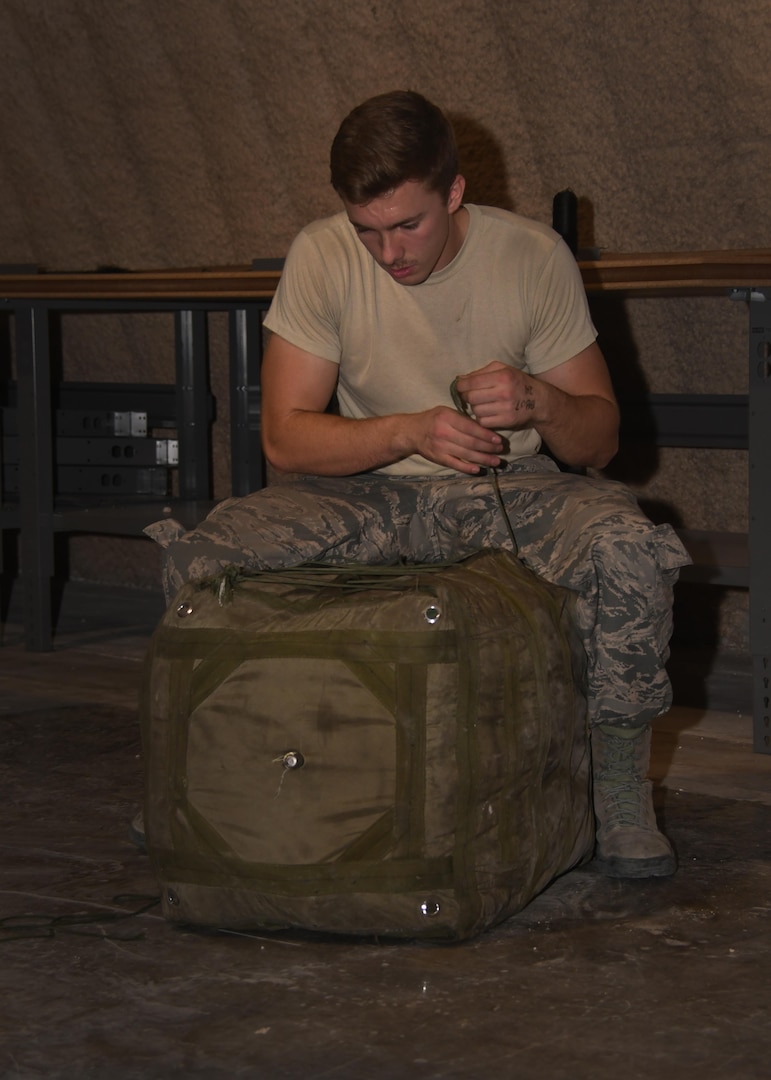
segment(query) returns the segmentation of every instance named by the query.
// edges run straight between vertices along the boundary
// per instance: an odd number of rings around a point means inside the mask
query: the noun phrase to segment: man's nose
[[[385,234],[382,239],[381,246],[381,254],[382,260],[385,264],[390,265],[398,261],[403,253],[401,245],[397,237],[390,234]]]

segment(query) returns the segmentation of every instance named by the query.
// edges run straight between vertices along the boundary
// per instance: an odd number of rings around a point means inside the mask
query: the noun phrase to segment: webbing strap
[[[156,855],[157,874],[165,881],[205,886],[243,888],[274,895],[302,898],[337,894],[374,893],[411,893],[417,890],[452,889],[454,880],[453,858],[449,856],[409,859],[377,859],[353,862],[316,863],[308,865],[286,865],[253,863],[230,856],[224,866],[207,853],[177,849],[159,851]]]

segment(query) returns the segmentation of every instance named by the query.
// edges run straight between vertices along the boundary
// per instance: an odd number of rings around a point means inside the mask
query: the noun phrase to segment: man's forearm
[[[263,443],[267,459],[280,471],[333,476],[350,475],[383,467],[416,455],[441,466],[473,475],[482,469],[499,465],[504,442],[496,432],[489,431],[475,421],[444,405],[416,413],[403,413],[374,418],[352,419],[308,410],[292,409],[278,419],[266,413],[263,420]]]
[[[405,431],[408,426],[407,417],[400,414],[366,419],[352,419],[329,414],[298,410],[282,420],[280,434],[273,435],[269,427],[262,432],[265,455],[272,465],[280,471],[325,476],[344,476],[380,468],[398,461],[412,453]]]
[[[567,394],[553,387],[548,388],[549,405],[543,416],[534,422],[534,426],[553,454],[565,464],[575,467],[604,468],[616,454],[618,447],[618,410],[615,404],[602,397],[592,395],[578,396]]]

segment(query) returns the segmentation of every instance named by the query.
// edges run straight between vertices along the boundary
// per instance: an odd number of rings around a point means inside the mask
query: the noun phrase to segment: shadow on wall
[[[618,454],[602,472],[606,478],[640,489],[654,478],[659,469],[660,451],[656,441],[656,427],[652,411],[647,403],[650,391],[627,315],[624,298],[611,294],[590,297],[590,307],[600,345],[606,358],[621,411],[621,439]],[[675,590],[673,657],[669,667],[677,703],[703,707],[708,703],[707,677],[720,647],[721,610],[726,591],[715,587],[680,582]],[[637,496],[641,509],[655,525],[669,524],[677,529],[685,525],[680,511],[669,501],[646,498],[644,490]],[[624,412],[626,403],[635,405],[635,438],[625,438]],[[679,655],[684,651],[697,650],[701,659],[689,668],[683,668]]]
[[[651,390],[640,361],[639,350],[633,336],[626,309],[624,298],[611,294],[590,297],[590,310],[598,335],[598,341],[608,364],[615,393],[620,405],[622,416],[621,442],[619,453],[604,473],[610,478],[633,485],[643,485],[654,477],[659,467],[659,450],[655,440],[656,429],[652,410],[644,408]],[[633,441],[624,438],[624,409],[625,403],[634,403],[639,433]],[[668,507],[670,514],[676,515],[675,507]]]
[[[592,295],[589,300],[591,313],[621,411],[620,447],[616,457],[601,473],[609,479],[640,489],[655,477],[661,464],[655,420],[649,398],[651,392],[627,313],[626,299],[616,293]],[[711,695],[709,676],[720,647],[721,611],[725,598],[725,590],[681,581],[674,591],[672,654],[668,666],[676,703],[707,708]],[[599,258],[594,236],[594,207],[589,199],[578,197],[578,260]],[[644,492],[637,496],[641,509],[655,525],[667,524],[680,529],[684,524],[680,511],[671,502],[646,498]],[[633,433],[626,430],[625,416],[631,413],[630,406],[634,406]]]
[[[515,205],[511,197],[504,158],[499,144],[493,135],[475,120],[465,115],[448,113],[448,116],[455,130],[458,147],[461,173],[466,179],[465,201],[493,206],[515,212]]]

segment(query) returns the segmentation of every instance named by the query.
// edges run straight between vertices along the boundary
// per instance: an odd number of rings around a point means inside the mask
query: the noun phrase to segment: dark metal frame
[[[747,449],[749,439],[749,395],[670,394],[649,394],[641,401],[621,401],[621,442],[643,442],[659,446],[734,449]]]
[[[51,581],[53,574],[53,537],[58,532],[110,533],[120,535],[141,535],[143,527],[162,516],[160,503],[123,502],[115,506],[83,507],[57,506],[54,492],[54,451],[52,365],[52,317],[68,313],[173,313],[175,325],[176,422],[179,447],[179,500],[165,500],[172,514],[191,527],[213,506],[210,456],[211,398],[209,390],[208,312],[227,311],[229,316],[229,346],[232,470],[232,492],[241,495],[264,485],[264,472],[259,429],[259,375],[262,356],[262,315],[269,305],[270,299],[192,301],[112,298],[76,300],[20,299],[0,301],[0,311],[14,314],[18,423],[20,442],[20,486],[24,496],[17,507],[4,505],[0,509],[0,529],[20,527],[23,538],[23,604],[26,647],[34,651],[50,651],[52,645]]]
[[[771,677],[771,563],[768,552],[768,545],[771,534],[771,289],[736,290],[736,299],[747,299],[749,310],[749,491],[750,643],[753,667],[754,750],[771,754],[771,713],[769,681]]]

